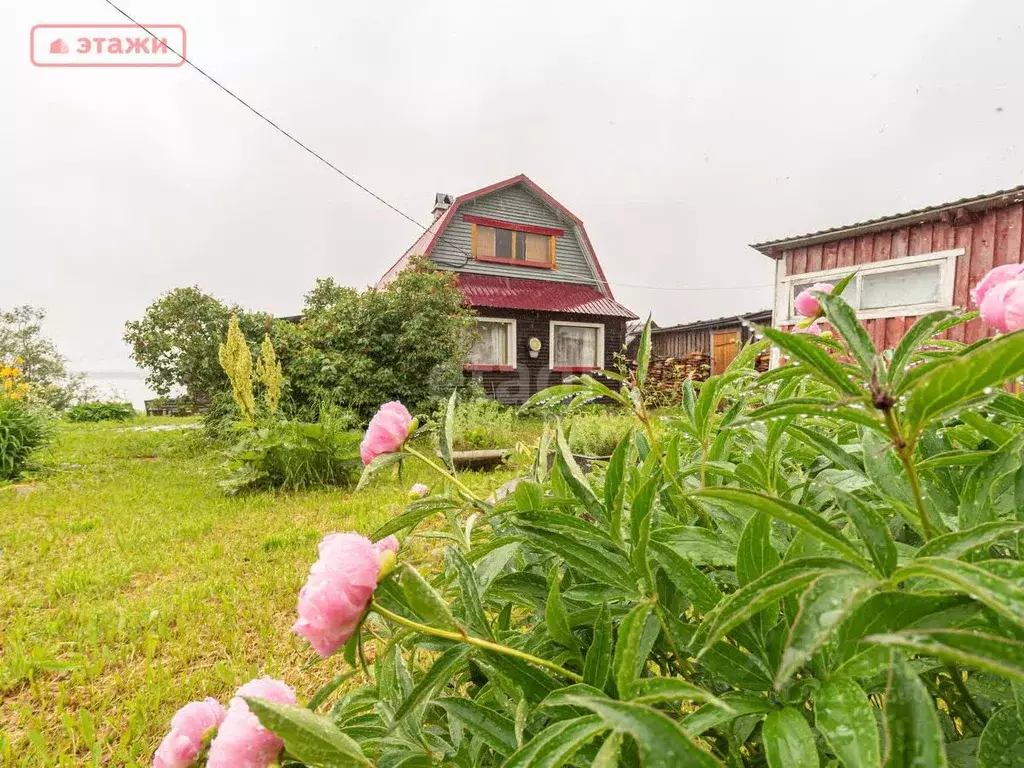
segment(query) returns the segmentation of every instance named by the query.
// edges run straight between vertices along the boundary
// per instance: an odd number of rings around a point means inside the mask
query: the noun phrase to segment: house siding
[[[518,405],[523,403],[533,394],[553,385],[561,383],[568,374],[550,370],[550,321],[600,323],[604,325],[605,368],[612,368],[614,364],[614,355],[622,350],[625,340],[626,322],[624,318],[609,318],[600,316],[489,308],[480,307],[477,314],[487,317],[516,319],[516,354],[517,366],[514,371],[467,371],[466,376],[477,379],[482,385],[487,396],[507,404]],[[542,340],[542,348],[536,358],[529,357],[528,341],[532,336]]]
[[[938,221],[906,226],[782,252],[783,269],[786,276],[839,267],[851,267],[898,258],[963,248],[964,252],[957,260],[952,301],[956,307],[971,309],[970,290],[992,267],[1013,263],[1024,263],[1021,232],[1024,225],[1024,204],[1018,203],[972,214],[971,222],[959,226]],[[888,318],[867,319],[862,321],[878,349],[895,346],[918,318],[914,315]],[[978,319],[946,331],[941,337],[970,344],[995,333],[994,329]]]
[[[433,248],[430,259],[441,268],[495,276],[578,283],[600,288],[599,282],[582,247],[579,234],[573,222],[563,219],[550,207],[520,185],[516,185],[483,196],[460,206],[452,221]],[[471,224],[462,218],[466,214],[516,223],[563,229],[565,234],[556,238],[556,268],[550,270],[488,262],[477,262],[471,258]]]

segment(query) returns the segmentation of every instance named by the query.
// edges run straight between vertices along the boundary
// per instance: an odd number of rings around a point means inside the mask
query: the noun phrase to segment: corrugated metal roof
[[[470,273],[458,273],[457,281],[468,305],[475,307],[486,307],[621,317],[635,319],[636,315],[593,287],[577,284],[525,279],[517,279]]]
[[[734,316],[725,316],[713,319],[696,321],[689,323],[657,328],[652,328],[651,334],[657,334],[723,326],[739,325],[743,321],[759,324],[770,324],[772,320],[772,309],[764,309],[753,312]]]
[[[859,235],[891,228],[896,224],[904,225],[915,224],[939,217],[945,212],[951,213],[960,208],[975,210],[1024,201],[1024,184],[1013,188],[961,199],[933,206],[921,208],[850,224],[754,244],[749,246],[767,255],[778,259],[777,251],[821,243]]]

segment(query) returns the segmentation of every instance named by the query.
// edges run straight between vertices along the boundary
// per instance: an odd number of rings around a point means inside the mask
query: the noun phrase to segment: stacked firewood
[[[651,392],[673,393],[678,391],[684,380],[689,379],[696,381],[703,381],[710,376],[711,362],[710,356],[705,353],[695,352],[681,358],[652,356],[649,364],[646,388]],[[631,372],[635,372],[636,364],[635,359],[629,362]]]
[[[768,371],[770,366],[770,353],[768,349],[765,349],[755,358],[754,365],[755,370],[759,373],[764,373]]]

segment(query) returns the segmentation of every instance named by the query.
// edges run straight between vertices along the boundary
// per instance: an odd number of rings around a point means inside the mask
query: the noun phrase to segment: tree
[[[22,304],[9,311],[0,310],[0,362],[12,363],[19,358],[23,361],[17,366],[22,370],[21,380],[29,386],[32,399],[45,403],[57,410],[64,410],[74,402],[86,399],[93,395],[93,389],[86,384],[84,373],[68,373],[65,357],[61,354],[52,340],[42,335],[42,324],[46,316],[46,310]]]
[[[149,306],[140,320],[127,322],[124,339],[132,348],[131,356],[140,367],[147,370],[147,384],[161,396],[166,396],[175,387],[182,387],[194,398],[207,399],[216,393],[227,389],[229,384],[218,358],[219,345],[225,339],[231,315],[237,314],[242,331],[248,339],[261,338],[267,319],[263,314],[248,313],[235,306],[229,306],[195,286],[175,289],[163,295]]]
[[[444,394],[462,382],[462,368],[468,353],[467,328],[471,325],[472,312],[465,307],[453,273],[436,270],[423,261],[414,263],[384,289],[359,292],[336,285],[332,279],[319,280],[307,297],[304,317],[300,325],[282,329],[275,342],[287,376],[293,405],[301,407],[326,402],[339,404],[369,418],[384,400],[399,399],[412,409],[430,410]]]

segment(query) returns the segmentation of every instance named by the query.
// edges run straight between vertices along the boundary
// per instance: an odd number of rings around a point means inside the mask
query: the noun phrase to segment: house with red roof
[[[482,384],[489,397],[517,405],[538,391],[562,381],[567,375],[599,371],[612,365],[612,356],[624,346],[627,321],[637,316],[615,300],[582,221],[524,174],[455,197],[439,192],[435,197],[433,223],[378,281],[378,288],[392,280],[415,257],[427,258],[439,269],[454,271],[465,301],[476,313],[476,332],[466,372]]]

